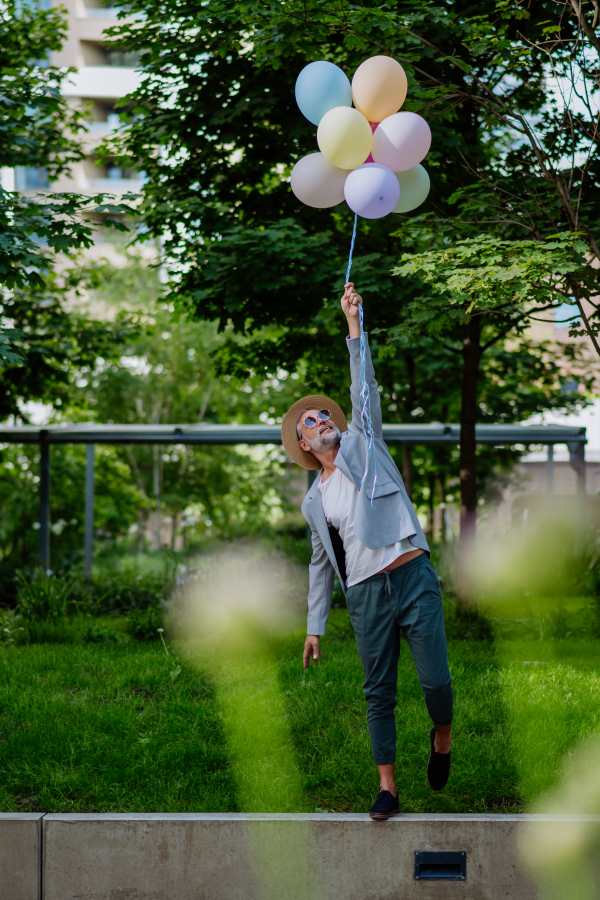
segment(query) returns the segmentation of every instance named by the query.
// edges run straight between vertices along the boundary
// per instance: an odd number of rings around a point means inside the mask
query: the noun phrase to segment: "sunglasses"
[[[318,420],[325,421],[329,420],[331,418],[331,414],[329,410],[323,409],[318,412],[318,419],[314,417],[315,416],[307,416],[304,420],[302,424],[309,428],[314,427],[317,423]]]

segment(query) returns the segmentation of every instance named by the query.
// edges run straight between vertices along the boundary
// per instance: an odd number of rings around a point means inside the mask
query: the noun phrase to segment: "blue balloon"
[[[303,115],[313,124],[318,125],[322,117],[331,109],[342,106],[352,107],[351,83],[345,73],[338,67],[332,63],[325,61],[317,61],[309,64],[300,72],[295,85],[295,95],[298,106]]]

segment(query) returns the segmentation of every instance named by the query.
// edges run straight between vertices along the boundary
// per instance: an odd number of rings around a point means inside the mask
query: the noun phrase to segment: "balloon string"
[[[367,341],[364,329],[364,313],[362,304],[359,304],[360,346],[360,368],[359,372],[360,388],[360,411],[366,447],[366,456],[365,467],[361,483],[361,489],[371,467],[371,459],[373,464],[373,484],[371,498],[371,505],[374,509],[373,501],[377,479],[377,453],[375,445],[374,433],[371,416],[370,394],[366,374]],[[357,229],[357,216],[355,214],[345,283],[349,282]]]
[[[357,228],[357,220],[358,216],[355,214],[349,256],[348,264],[346,274],[346,278],[345,280],[347,284],[349,281],[352,264]]]

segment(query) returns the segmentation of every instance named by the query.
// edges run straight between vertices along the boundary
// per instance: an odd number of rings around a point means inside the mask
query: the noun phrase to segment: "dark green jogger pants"
[[[347,589],[346,599],[365,676],[363,689],[367,703],[368,727],[375,763],[380,765],[395,762],[396,734],[394,710],[397,704],[398,665],[400,648],[400,631],[404,634],[414,659],[430,717],[435,724],[446,725],[452,721],[453,711],[452,681],[448,667],[446,639],[439,581],[434,569],[425,553],[391,571],[374,575]]]

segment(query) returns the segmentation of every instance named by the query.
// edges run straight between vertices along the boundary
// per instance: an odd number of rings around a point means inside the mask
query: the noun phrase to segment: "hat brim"
[[[313,454],[303,450],[299,446],[297,432],[297,422],[300,415],[306,409],[328,409],[335,424],[341,432],[347,431],[348,427],[346,418],[340,406],[330,398],[323,395],[308,395],[295,402],[284,416],[281,429],[281,437],[283,445],[290,458],[304,469],[315,470],[323,468],[320,463]]]

